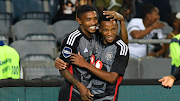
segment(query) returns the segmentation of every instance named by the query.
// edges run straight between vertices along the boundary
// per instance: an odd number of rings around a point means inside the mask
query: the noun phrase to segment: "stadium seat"
[[[47,0],[15,0],[13,1],[14,13],[15,17],[15,21],[18,21],[24,19],[35,19],[43,21],[47,23],[48,24],[52,23],[51,22],[51,18],[49,8],[49,1]]]
[[[20,40],[25,39],[26,35],[33,33],[49,33],[49,29],[47,24],[39,20],[20,20],[22,21],[18,21],[15,25],[12,26],[12,30],[13,34],[17,40]]]
[[[143,58],[141,62],[141,70],[140,68],[141,75],[141,79],[159,79],[166,75],[170,75],[171,73],[171,59],[169,58]]]
[[[56,36],[52,33],[29,33],[31,34],[27,34],[25,37],[25,40],[27,40],[37,44],[41,46],[42,48],[43,53],[45,53],[51,55],[55,54],[56,52],[55,53],[56,47],[56,42],[57,44],[56,40]]]
[[[6,34],[10,32],[10,26],[12,25],[13,21],[12,13],[11,4],[11,0],[0,0],[0,33],[2,34]]]
[[[130,58],[128,64],[128,65],[125,72],[123,79],[138,79],[138,78],[139,72],[138,74],[139,70],[138,72],[139,68],[139,64],[138,59],[132,58]]]
[[[24,68],[24,72],[26,76],[27,81],[28,80],[31,80],[35,78],[42,78],[46,76],[52,75],[56,75],[59,76],[60,74],[58,70],[54,67],[26,67],[28,68]]]
[[[50,41],[46,40],[48,41],[38,40],[28,40],[31,42],[39,45],[40,47],[41,45],[42,51],[44,54],[48,54],[52,56],[54,55],[52,54],[56,54],[56,41],[54,40],[48,40]]]
[[[6,7],[5,0],[0,0],[0,12],[5,13],[6,13]]]
[[[30,53],[26,55],[24,59],[26,61],[43,61],[52,60],[52,59],[51,55],[47,54],[40,53],[40,54],[33,53],[33,54]]]
[[[79,25],[77,21],[75,20],[59,20],[61,21],[57,21],[57,22],[53,24],[52,29],[53,29],[53,33],[56,35],[58,43],[62,43],[62,42],[65,37],[66,36],[68,36],[66,35],[78,28]]]
[[[49,0],[50,12],[51,17],[53,20],[58,10],[59,0]]]
[[[57,78],[62,78],[62,76],[60,74],[58,69],[54,67],[54,60],[38,61],[34,62],[36,61],[28,61],[22,60],[21,62],[23,69],[24,75],[25,75],[24,79],[27,80],[29,80],[37,78],[46,80],[48,79],[55,78],[59,79]],[[37,64],[34,64],[35,63]]]
[[[14,48],[20,55],[20,59],[23,60],[24,60],[27,55],[32,54],[43,54],[41,46],[40,46],[37,44],[30,42],[29,42],[25,40],[17,40],[19,41],[15,41],[10,44],[10,46]]]

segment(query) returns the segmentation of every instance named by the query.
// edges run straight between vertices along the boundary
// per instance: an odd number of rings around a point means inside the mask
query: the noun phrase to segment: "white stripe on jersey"
[[[122,55],[126,56],[128,51],[128,47],[122,40],[118,40],[116,43],[121,47],[120,54],[121,55]]]
[[[76,38],[77,37],[81,34],[79,30],[77,30],[75,31],[69,35],[68,39],[66,44],[73,46],[73,44]]]

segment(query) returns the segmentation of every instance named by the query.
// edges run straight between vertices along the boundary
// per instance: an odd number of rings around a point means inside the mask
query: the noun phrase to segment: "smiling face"
[[[116,21],[101,21],[100,27],[99,31],[101,32],[103,39],[104,44],[111,43],[116,39],[116,34],[118,29],[118,25],[117,25]]]
[[[98,22],[97,15],[98,14],[94,11],[91,11],[87,12],[81,15],[80,18],[77,18],[78,23],[79,23],[82,30],[84,34],[87,34],[85,35],[90,36],[90,34],[95,33]]]

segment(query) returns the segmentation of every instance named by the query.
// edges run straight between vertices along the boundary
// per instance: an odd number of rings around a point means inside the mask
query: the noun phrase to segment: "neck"
[[[87,37],[91,38],[93,36],[91,34],[82,27],[82,25],[80,25],[80,27],[82,31]]]

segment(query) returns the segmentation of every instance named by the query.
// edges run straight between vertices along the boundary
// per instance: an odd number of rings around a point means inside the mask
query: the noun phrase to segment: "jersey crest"
[[[112,57],[112,52],[108,52],[107,54],[106,52],[105,59],[107,60],[111,60],[113,56]]]
[[[70,57],[71,55],[70,54],[72,53],[72,49],[69,47],[64,47],[64,49],[62,51],[63,56],[66,58]]]

